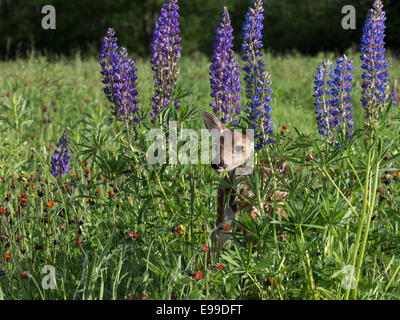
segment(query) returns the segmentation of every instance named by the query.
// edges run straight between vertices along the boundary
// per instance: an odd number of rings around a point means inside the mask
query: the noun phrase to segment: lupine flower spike
[[[182,47],[180,45],[181,37],[179,36],[180,32],[178,19],[179,17],[178,11],[179,7],[176,0],[169,0],[162,5],[161,11],[154,25],[153,36],[151,43],[152,69],[154,72],[154,96],[152,99],[152,110],[150,114],[153,119],[152,122],[155,123],[155,118],[161,110],[171,103],[173,91],[175,89],[178,78],[179,70],[178,63],[181,56]],[[175,100],[174,103],[175,108],[178,109],[179,100]]]
[[[352,136],[354,124],[352,111],[353,107],[351,102],[352,98],[350,94],[352,90],[351,84],[352,78],[351,72],[353,68],[352,62],[345,55],[337,59],[336,66],[331,61],[325,61],[317,69],[317,74],[314,81],[315,87],[313,96],[315,99],[314,106],[318,107],[315,112],[317,115],[316,119],[318,124],[319,132],[323,137],[336,142],[334,138],[334,131],[349,138]]]
[[[68,140],[68,129],[66,129],[60,139],[58,145],[57,143],[57,148],[59,148],[54,151],[54,156],[51,157],[51,164],[52,168],[50,172],[53,176],[57,177],[62,178],[64,174],[68,174],[71,172],[68,168],[70,163],[69,163]]]
[[[265,145],[277,142],[270,137],[273,133],[273,126],[271,114],[272,110],[270,106],[272,90],[270,87],[271,83],[270,78],[270,74],[264,69],[265,64],[262,58],[263,54],[261,50],[263,46],[262,39],[262,35],[264,15],[263,0],[256,0],[254,3],[254,8],[250,7],[248,12],[245,16],[245,21],[242,27],[243,32],[242,37],[242,50],[244,54],[242,60],[246,63],[243,69],[246,73],[244,79],[246,83],[246,95],[248,102],[245,110],[252,125],[252,129],[255,130],[255,149],[262,149]]]
[[[373,8],[369,10],[363,30],[363,34],[361,40],[361,56],[363,73],[362,78],[362,96],[361,100],[365,113],[365,117],[367,121],[366,128],[377,127],[378,110],[382,108],[388,101],[388,85],[389,79],[388,64],[385,55],[385,44],[384,40],[385,34],[385,22],[386,18],[383,10],[383,5],[381,0],[375,0],[373,4]]]
[[[313,97],[315,98],[314,106],[318,108],[315,112],[317,115],[316,119],[320,134],[325,138],[333,135],[330,124],[332,117],[330,113],[330,107],[331,101],[330,99],[331,91],[328,85],[329,78],[333,78],[333,69],[334,67],[331,61],[324,61],[322,65],[318,66],[317,70],[317,74],[315,78],[314,84],[315,84]]]
[[[240,69],[234,52],[232,49],[233,46],[232,41],[233,40],[231,23],[228,10],[225,6],[221,20],[216,30],[216,34],[212,62],[210,69],[210,83],[212,91],[211,96],[213,100],[210,104],[213,108],[214,114],[224,123],[232,122],[234,124],[238,123],[237,117],[241,112],[242,107],[239,101],[241,97],[240,94],[241,89],[240,84]]]
[[[100,64],[102,69],[101,73],[104,77],[102,81],[104,85],[104,93],[106,94],[107,98],[112,104],[111,108],[112,112],[116,119],[128,122],[140,122],[140,119],[135,115],[139,110],[137,97],[138,93],[136,89],[137,83],[136,69],[134,60],[127,57],[127,50],[124,48],[119,48],[117,44],[117,39],[115,36],[115,32],[112,28],[108,28],[107,35],[103,40],[100,57],[101,61]]]
[[[345,54],[343,56],[337,59],[333,82],[332,93],[332,108],[333,106],[332,114],[333,118],[332,123],[332,127],[335,128],[344,135],[346,135],[350,138],[352,136],[353,132],[354,123],[352,119],[354,117],[352,113],[353,107],[351,102],[352,98],[350,93],[352,89],[351,83],[353,79],[352,77],[353,65],[352,61],[349,61]]]

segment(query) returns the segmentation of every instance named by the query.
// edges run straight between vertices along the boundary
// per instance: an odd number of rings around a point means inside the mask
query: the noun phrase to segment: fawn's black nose
[[[219,162],[221,163],[215,164],[217,163],[212,163],[211,166],[214,170],[223,169],[225,168],[225,165],[223,161]]]

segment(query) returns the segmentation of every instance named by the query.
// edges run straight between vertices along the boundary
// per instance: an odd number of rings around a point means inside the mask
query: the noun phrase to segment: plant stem
[[[307,274],[308,272],[308,276],[310,284],[310,288],[313,294],[315,293],[315,287],[313,278],[311,265],[310,262],[310,258],[307,250],[305,250],[306,259],[305,259],[307,264],[306,273]],[[301,225],[299,226],[300,232],[300,233],[303,244],[305,243],[305,241],[302,230]]]
[[[370,228],[372,214],[374,210],[375,201],[376,197],[376,192],[378,184],[379,171],[380,161],[378,161],[375,170],[375,179],[373,189],[371,193],[372,198],[371,200],[371,204],[368,216],[367,218],[365,231],[363,237],[362,245],[360,255],[358,259],[358,261],[356,273],[356,278],[354,290],[352,296],[353,299],[356,299],[358,282],[359,282],[361,274],[364,258],[366,247],[366,245]]]
[[[326,174],[326,175],[331,182],[350,207],[352,210],[354,214],[358,215],[357,211],[354,208],[348,200],[347,198],[340,189],[335,182],[334,182],[329,173],[326,169],[325,166],[322,171],[319,167],[319,169],[320,171]]]
[[[360,220],[355,243],[354,252],[351,265],[354,269],[355,268],[357,259],[359,244],[360,246],[360,241],[364,224],[366,212],[369,193],[369,182],[371,167],[372,149],[370,149],[368,153],[367,168],[366,167],[365,180],[364,194],[363,201],[363,207]],[[348,287],[345,292],[344,300],[348,300],[351,288],[349,287]]]

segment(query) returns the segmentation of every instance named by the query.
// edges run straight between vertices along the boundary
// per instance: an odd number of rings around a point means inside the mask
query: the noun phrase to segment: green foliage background
[[[25,54],[32,46],[45,53],[70,54],[79,50],[87,54],[97,54],[107,27],[111,26],[116,29],[120,41],[128,46],[129,51],[136,56],[144,56],[148,54],[153,24],[163,1],[157,0],[0,0],[0,57],[12,57]],[[307,54],[314,54],[321,51],[342,51],[352,46],[358,46],[367,9],[371,6],[372,0],[269,0],[265,2],[266,15],[264,43],[267,49],[277,52],[285,52],[294,50]],[[215,29],[224,5],[229,7],[235,34],[235,49],[240,51],[240,42],[241,26],[248,7],[254,0],[179,0],[184,54],[199,51],[211,55]],[[384,5],[388,17],[387,41],[389,49],[396,50],[400,48],[400,2],[395,0],[385,0]],[[47,4],[55,5],[57,13],[57,30],[42,30],[41,25],[42,18],[41,7]],[[341,25],[342,16],[341,7],[349,4],[354,5],[357,13],[357,30],[342,30]]]

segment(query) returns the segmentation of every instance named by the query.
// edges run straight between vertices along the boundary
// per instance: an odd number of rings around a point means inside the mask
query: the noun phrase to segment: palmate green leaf
[[[261,261],[256,264],[255,269],[260,271],[265,269],[269,267],[273,264],[273,259],[270,257],[266,257],[268,258],[265,258]]]
[[[235,275],[231,275],[224,279],[225,289],[227,294],[230,294],[237,285],[238,285],[239,281],[239,277]]]
[[[226,260],[230,264],[235,267],[240,267],[239,263],[233,259],[232,259],[228,253],[221,255],[222,259]]]
[[[95,159],[96,164],[100,167],[105,177],[111,180],[113,180],[127,172],[127,163],[126,163],[124,158],[123,157],[119,157],[113,154],[113,153],[114,152],[108,151]]]

